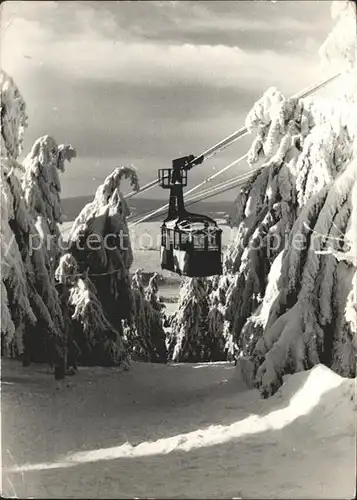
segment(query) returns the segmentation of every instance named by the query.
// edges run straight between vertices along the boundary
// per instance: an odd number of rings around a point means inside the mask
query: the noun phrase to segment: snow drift
[[[61,426],[61,434],[51,450],[40,442],[36,459],[28,452],[33,445],[30,434],[21,437],[22,449],[20,454],[17,439],[14,448],[14,459],[6,462],[4,471],[16,491],[23,496],[42,497],[46,491],[49,497],[73,498],[83,496],[83,486],[88,497],[187,498],[352,498],[355,468],[354,381],[343,378],[324,366],[318,365],[308,371],[286,377],[281,388],[269,400],[262,400],[257,390],[245,390],[238,368],[226,363],[163,365],[135,363],[131,372],[94,370],[81,372],[83,379],[79,385],[61,396],[67,400],[65,414],[69,425]],[[70,402],[86,397],[86,411],[91,408],[85,420],[79,406]],[[15,406],[17,391],[9,385],[6,392]],[[53,424],[48,427],[42,419],[41,427],[48,433],[53,432]],[[21,403],[25,404],[29,400],[25,395]],[[107,477],[103,483],[103,468]],[[103,412],[107,425],[103,426]],[[122,472],[118,480],[118,467]],[[19,415],[15,421],[22,422]]]

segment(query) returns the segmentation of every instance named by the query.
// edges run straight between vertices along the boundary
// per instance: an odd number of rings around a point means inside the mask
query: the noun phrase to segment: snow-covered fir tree
[[[76,156],[76,150],[70,145],[58,145],[52,137],[48,136],[44,136],[37,140],[23,162],[23,166],[25,171],[22,181],[22,186],[27,204],[36,221],[36,226],[49,253],[53,269],[56,269],[61,253],[61,234],[58,225],[62,223],[61,198],[60,200],[61,187],[59,173],[64,172],[65,166],[65,161],[69,161]]]
[[[212,326],[213,322],[216,327],[220,324],[218,306],[218,300],[213,299],[213,307],[210,312],[210,306],[207,280],[200,278],[185,278],[181,284],[179,301],[177,310],[173,315],[171,321],[171,331],[168,340],[169,359],[175,362],[196,362],[217,361],[224,360],[226,356],[225,351],[225,344],[219,332]]]
[[[235,350],[232,344],[232,338],[227,329],[227,322],[225,322],[225,316],[226,294],[224,287],[221,285],[224,283],[219,281],[218,277],[212,277],[207,282],[208,288],[209,312],[208,310],[207,338],[205,342],[209,347],[208,353],[210,361],[222,361],[226,359],[230,360],[234,359]],[[228,280],[226,276],[226,281],[228,284]]]
[[[125,337],[130,356],[135,360],[155,362],[167,362],[167,355],[165,342],[166,337],[163,325],[162,305],[159,301],[157,296],[158,288],[157,283],[158,275],[154,275],[150,279],[147,289],[144,288],[143,281],[142,270],[138,269],[133,275],[132,280],[133,297],[134,301],[133,320],[130,322],[126,322]]]
[[[128,167],[122,167],[115,170],[97,190],[93,201],[85,206],[73,223],[67,244],[68,251],[61,257],[56,273],[56,278],[59,284],[61,299],[70,311],[70,331],[68,341],[73,351],[77,353],[79,363],[91,365],[118,365],[128,358],[123,335],[123,319],[131,321],[133,313],[133,300],[129,272],[129,268],[133,259],[126,219],[129,209],[120,191],[120,183],[123,177],[129,178],[132,186],[138,189],[138,181],[135,169]]]
[[[164,313],[165,305],[159,297],[158,294],[158,283],[160,277],[158,273],[154,273],[154,275],[150,277],[148,285],[145,291],[145,298],[150,311],[149,318],[150,323],[149,328],[153,350],[152,362],[167,362],[166,337],[165,331],[163,325],[165,317]]]
[[[136,170],[132,167],[121,167],[114,170],[97,190],[93,201],[84,207],[74,222],[69,235],[69,252],[63,256],[63,262],[76,262],[76,272],[79,276],[70,288],[70,306],[75,306],[77,313],[72,317],[77,321],[76,326],[77,333],[76,342],[83,352],[91,353],[91,363],[104,364],[100,359],[105,359],[105,364],[115,364],[122,362],[124,350],[134,359],[156,362],[166,362],[165,333],[162,326],[163,318],[158,307],[156,277],[150,282],[146,298],[140,271],[131,278],[130,273],[133,257],[126,217],[130,214],[129,208],[120,190],[121,179],[128,179],[132,188],[138,191],[139,185]],[[88,338],[90,321],[93,321],[92,332],[97,332]],[[99,312],[93,316],[93,308]],[[79,304],[87,305],[79,308]],[[58,277],[63,272],[59,270]]]
[[[76,260],[79,273],[87,272],[97,291],[98,298],[102,305],[105,315],[116,331],[122,333],[122,319],[131,320],[133,313],[133,302],[129,272],[133,259],[126,217],[129,213],[129,209],[120,189],[120,184],[123,178],[129,178],[131,184],[134,188],[138,188],[138,179],[135,169],[128,167],[118,167],[106,179],[103,184],[98,187],[93,201],[84,207],[74,222],[69,235],[69,252]]]
[[[109,366],[118,365],[127,360],[125,345],[120,332],[114,328],[105,315],[94,284],[85,272],[80,274],[77,262],[69,252],[60,258],[59,266],[56,271],[56,275],[65,318],[65,324],[64,331],[67,349],[68,360],[67,365],[72,366],[77,364]]]
[[[12,78],[3,71],[1,71],[1,195],[1,278],[2,282],[1,305],[1,327],[2,353],[13,357],[22,356],[25,365],[32,361],[48,361],[57,366],[64,358],[64,349],[62,332],[63,320],[60,303],[50,265],[50,257],[45,246],[41,241],[41,236],[36,227],[35,220],[26,202],[17,171],[24,171],[17,159],[21,151],[23,134],[27,121],[24,101]]]
[[[356,266],[351,243],[356,237],[357,114],[356,41],[356,15],[352,2],[339,2],[336,28],[323,47],[323,52],[328,54],[331,43],[345,56],[345,65],[338,92],[329,98],[287,99],[275,88],[269,89],[247,115],[246,127],[257,134],[248,155],[250,165],[261,161],[261,169],[243,186],[237,198],[235,215],[231,218],[236,228],[236,235],[227,255],[225,264],[227,276],[220,279],[219,287],[226,293],[225,328],[232,336],[231,345],[236,345],[239,356],[250,356],[254,363],[254,381],[264,395],[269,395],[281,384],[283,374],[306,369],[321,361],[344,376],[356,376],[356,347],[355,292]],[[342,252],[347,258],[338,260]]]

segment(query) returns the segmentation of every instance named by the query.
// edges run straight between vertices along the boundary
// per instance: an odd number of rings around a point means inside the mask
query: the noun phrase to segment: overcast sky
[[[1,28],[1,65],[15,80],[26,101],[29,123],[25,138],[25,153],[39,136],[50,134],[60,143],[71,143],[77,150],[77,157],[62,176],[63,197],[93,193],[100,182],[118,165],[134,164],[138,169],[142,185],[156,176],[157,169],[170,166],[171,159],[184,154],[199,153],[243,125],[245,116],[253,104],[269,86],[276,86],[288,96],[324,77],[317,51],[332,27],[329,1],[218,1],[148,1],[90,2],[8,1],[2,5]],[[242,141],[189,173],[191,183],[201,179],[245,152],[249,141]],[[167,195],[157,188],[150,193],[153,197]],[[228,175],[236,174],[248,167],[243,164]]]

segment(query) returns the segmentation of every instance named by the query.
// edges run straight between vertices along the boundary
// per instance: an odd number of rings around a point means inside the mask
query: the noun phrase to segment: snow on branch
[[[14,339],[17,352],[22,354],[23,348],[22,334],[26,324],[33,325],[37,322],[28,298],[29,292],[26,280],[26,272],[19,247],[14,233],[10,225],[14,217],[14,200],[8,183],[2,169],[0,182],[1,204],[1,225],[0,229],[1,259],[1,327],[4,343],[7,347]]]
[[[65,161],[71,162],[69,161],[73,160],[71,159],[76,157],[76,150],[70,145],[64,145],[62,144],[58,146],[57,164],[57,168],[64,173],[65,169]]]
[[[348,320],[355,267],[356,260],[353,252],[326,248],[332,241],[340,243],[341,238],[334,236],[340,232],[357,231],[357,227],[352,228],[352,215],[356,209],[356,201],[353,196],[356,190],[357,164],[355,159],[336,179],[330,189],[324,195],[320,192],[311,199],[300,215],[292,231],[292,237],[303,228],[307,228],[306,241],[302,249],[296,250],[291,243],[284,256],[282,267],[282,275],[278,285],[279,293],[274,302],[270,306],[269,319],[262,337],[257,344],[254,355],[260,366],[257,371],[256,382],[264,394],[271,394],[280,383],[282,375],[290,371],[298,371],[322,362],[346,376],[353,376],[356,366],[345,360],[352,359],[356,354],[356,335],[355,324]],[[345,261],[350,262],[349,255],[354,259],[350,270]],[[289,308],[283,313],[286,304],[290,304]],[[348,239],[341,244],[348,244]]]
[[[24,130],[27,126],[26,106],[22,96],[13,80],[2,68],[0,71],[0,99],[1,121],[1,155],[2,159],[11,159],[16,160],[22,150]]]
[[[50,226],[56,223],[62,223],[62,218],[60,196],[61,188],[59,176],[59,171],[64,171],[64,161],[69,161],[76,156],[76,151],[71,145],[62,145],[58,146],[55,140],[51,137],[47,135],[37,139],[23,163],[25,170],[25,174],[23,180],[23,187],[27,203],[34,214],[44,217]]]
[[[175,362],[191,362],[218,361],[226,359],[225,345],[225,341],[213,327],[219,327],[220,323],[218,318],[218,314],[213,317],[213,313],[209,316],[210,307],[207,287],[208,283],[204,279],[194,278],[186,278],[181,285],[179,303],[177,310],[172,317],[171,324],[171,332],[168,339],[169,359]]]
[[[348,0],[336,0],[332,2],[331,9],[332,18],[336,21],[336,24],[320,49],[320,57],[330,64],[338,65],[338,69],[350,69],[354,67],[357,61],[356,11],[356,5],[352,2]]]
[[[72,241],[77,238],[80,231],[84,231],[90,219],[94,217],[96,213],[102,212],[106,209],[110,210],[113,220],[115,216],[117,221],[116,225],[118,230],[122,230],[123,234],[127,235],[129,231],[125,219],[131,214],[127,202],[121,192],[120,189],[122,179],[129,179],[130,184],[134,190],[139,190],[139,182],[137,172],[135,168],[131,166],[122,166],[115,169],[105,180],[103,184],[98,187],[93,200],[83,208],[74,222],[69,235],[69,240]]]
[[[163,316],[162,312],[163,306],[160,302],[157,295],[158,289],[157,281],[159,276],[158,273],[152,276],[146,289],[144,290],[142,269],[138,269],[132,277],[132,286],[134,302],[133,320],[131,325],[126,330],[126,339],[129,352],[133,359],[138,360],[154,362],[166,362],[167,356],[165,341],[165,332],[163,326]]]
[[[71,322],[68,334],[73,337],[75,341],[81,348],[79,355],[81,362],[85,364],[113,365],[120,364],[126,359],[126,351],[120,331],[116,330],[104,311],[95,286],[86,273],[78,273],[78,265],[73,255],[66,253],[60,259],[59,264],[56,270],[56,281],[62,285],[62,293],[67,299],[66,306],[70,309]]]

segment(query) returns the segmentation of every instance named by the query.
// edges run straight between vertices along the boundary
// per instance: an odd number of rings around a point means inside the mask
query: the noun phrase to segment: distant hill
[[[197,213],[203,213],[218,218],[224,218],[225,216],[233,211],[233,201],[219,201],[215,202],[208,200],[210,201],[201,201],[188,207],[188,210]],[[64,216],[64,221],[73,221],[85,205],[93,200],[94,195],[87,196],[81,196],[62,199],[62,209]],[[132,214],[138,214],[140,215],[159,208],[168,202],[165,200],[149,199],[143,198],[135,197],[130,200],[129,204]],[[154,220],[162,219],[162,214],[161,216],[151,219]]]

